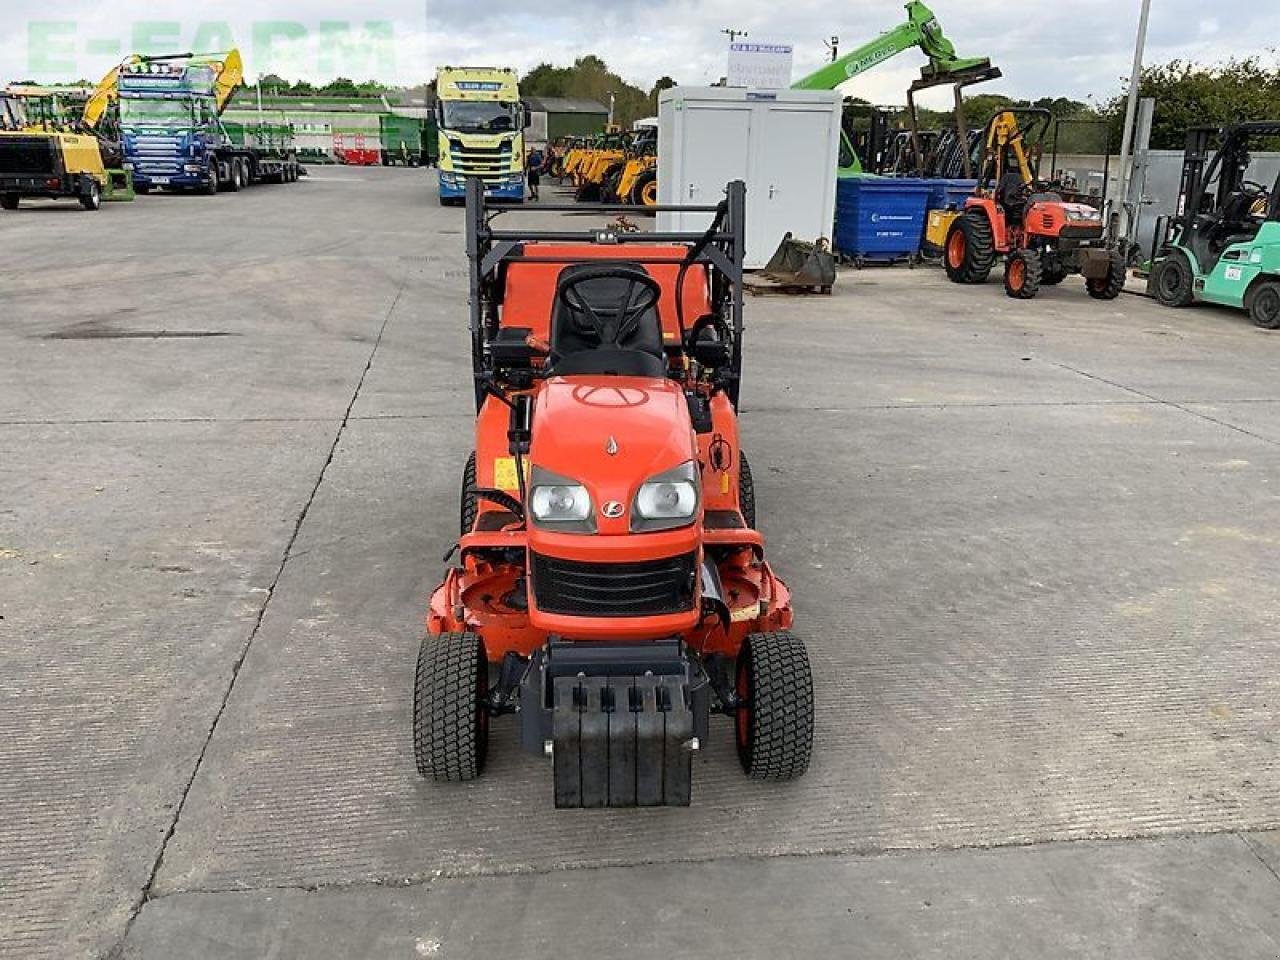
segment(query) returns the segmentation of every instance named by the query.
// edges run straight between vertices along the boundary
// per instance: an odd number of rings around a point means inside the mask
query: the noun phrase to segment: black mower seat
[[[601,264],[573,264],[561,271],[552,310],[550,342],[553,352],[564,358],[585,351],[594,351],[604,346],[590,319],[567,303],[562,293],[564,285],[576,276],[600,270]],[[633,286],[630,302],[624,303],[629,284],[627,279],[609,277],[585,281],[578,285],[578,293],[606,324],[616,324],[627,307],[640,301],[641,289]],[[664,360],[662,331],[656,306],[641,313],[628,333],[616,342],[607,345],[620,350],[641,352],[660,361]],[[619,263],[610,265],[646,276],[649,272],[639,263]],[[558,373],[563,360],[556,365]]]

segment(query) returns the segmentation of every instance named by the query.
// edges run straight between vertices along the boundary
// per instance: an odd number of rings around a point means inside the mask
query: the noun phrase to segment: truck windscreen
[[[124,125],[186,125],[192,121],[192,108],[190,102],[182,100],[122,98],[120,104],[121,120]]]
[[[461,132],[486,133],[504,132],[516,129],[515,121],[517,108],[515,104],[509,103],[474,101],[443,101],[443,117],[441,125],[444,129]]]

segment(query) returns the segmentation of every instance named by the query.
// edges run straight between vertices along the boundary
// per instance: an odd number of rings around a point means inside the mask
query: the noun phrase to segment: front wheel
[[[220,185],[219,164],[215,159],[210,165],[209,181],[202,188],[202,194],[209,196],[216,195],[219,191]]]
[[[1091,278],[1086,280],[1086,287],[1089,295],[1095,299],[1104,300],[1114,300],[1124,289],[1128,272],[1128,268],[1124,256],[1117,251],[1111,251],[1107,276],[1102,278]]]
[[[788,631],[748,635],[739,654],[736,671],[736,691],[740,701],[735,713],[736,738],[740,762],[750,778],[767,780],[791,780],[802,776],[808,768],[812,749],[815,707],[810,664],[803,643]]]
[[[1272,281],[1266,281],[1254,290],[1249,299],[1249,313],[1254,324],[1262,329],[1273,330],[1280,329],[1280,282]]]
[[[1179,253],[1172,253],[1157,264],[1153,278],[1154,291],[1156,298],[1161,304],[1172,307],[1184,307],[1191,304],[1194,298],[1193,287],[1193,279],[1189,265],[1184,256]]]
[[[17,194],[5,194],[0,197],[0,209],[8,211],[14,211],[19,209],[21,197]]]
[[[1041,259],[1038,254],[1029,250],[1017,250],[1010,254],[1006,263],[1004,275],[1004,290],[1009,297],[1019,299],[1033,299],[1037,294],[1041,285],[1042,273]]]
[[[749,463],[745,454],[739,451],[739,505],[746,527],[756,529],[756,506],[753,477]]]
[[[101,207],[102,203],[101,186],[95,181],[91,181],[89,187],[80,197],[80,202],[83,208],[87,211],[98,211]]]
[[[420,649],[415,678],[413,729],[415,761],[420,774],[438,781],[462,782],[476,779],[482,771],[487,753],[488,727],[488,664],[482,639],[474,633],[447,633],[424,638]]]

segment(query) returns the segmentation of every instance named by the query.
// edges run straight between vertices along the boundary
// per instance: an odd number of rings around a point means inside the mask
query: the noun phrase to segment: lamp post
[[[1142,0],[1123,130],[1117,195],[1122,206],[1127,200],[1132,169],[1132,150],[1147,29],[1149,18],[1151,0]],[[1121,239],[1127,239],[1129,225],[1127,216],[1121,216],[1118,226],[1118,232]]]

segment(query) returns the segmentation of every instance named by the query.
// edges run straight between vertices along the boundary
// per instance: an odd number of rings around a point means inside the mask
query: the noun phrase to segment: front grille
[[[695,554],[631,563],[586,563],[559,559],[533,554],[532,559],[533,587],[537,608],[553,614],[610,617],[647,616],[677,613],[690,610],[694,603],[697,567]]]
[[[56,173],[54,140],[49,137],[37,137],[5,136],[0,138],[0,174],[21,175],[31,176],[52,174]]]

